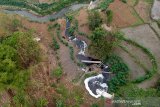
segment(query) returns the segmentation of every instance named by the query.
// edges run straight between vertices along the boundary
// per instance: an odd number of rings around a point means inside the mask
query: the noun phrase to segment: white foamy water
[[[102,82],[101,80],[105,79],[104,78],[102,74],[98,74],[100,75],[90,77],[85,79],[84,81],[85,87],[91,96],[96,97],[94,98],[98,98],[102,96],[106,98],[112,99],[114,96],[108,93],[107,92],[108,88],[107,84]]]

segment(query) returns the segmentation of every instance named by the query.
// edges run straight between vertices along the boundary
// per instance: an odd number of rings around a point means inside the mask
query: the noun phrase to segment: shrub
[[[102,10],[106,10],[108,8],[109,4],[113,2],[115,0],[103,0],[100,4],[99,8]]]
[[[100,27],[100,26],[102,23],[102,17],[101,19],[100,15],[98,11],[93,11],[91,12],[90,12],[88,17],[89,23],[89,27],[91,30],[95,30],[95,28]]]
[[[74,50],[72,46],[69,46],[70,52],[70,57],[73,61],[74,59]]]
[[[95,103],[90,106],[92,107],[99,107],[98,104]]]
[[[59,78],[62,76],[63,72],[61,67],[60,67],[56,68],[56,69],[52,71],[52,76]]]
[[[159,29],[160,27],[160,20],[158,20],[157,22]]]
[[[56,107],[65,107],[64,102],[61,100],[57,100],[56,103]]]
[[[110,24],[112,23],[113,17],[113,12],[111,10],[107,10],[106,12],[107,16],[107,23]]]
[[[112,35],[115,35],[109,32],[106,32],[104,29],[100,28],[96,28],[92,33],[90,37],[91,41],[91,44],[89,46],[89,53],[102,60],[109,57],[111,54],[114,48],[118,45],[119,41],[117,41],[117,39]]]
[[[48,103],[48,102],[45,98],[42,98],[38,99],[36,103],[36,107],[46,107]]]
[[[127,65],[125,64],[121,58],[115,55],[110,56],[108,59],[106,59],[103,61],[109,65],[109,71],[113,72],[115,75],[112,79],[111,77],[111,80],[108,81],[109,91],[112,92],[116,92],[119,88],[121,86],[125,85],[127,83],[128,79],[128,73],[129,69]]]
[[[54,37],[52,39],[53,43],[52,44],[54,48],[55,51],[59,49],[60,49],[60,47],[58,43]]]

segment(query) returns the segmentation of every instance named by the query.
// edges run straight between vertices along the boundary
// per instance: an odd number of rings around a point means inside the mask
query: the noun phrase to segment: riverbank
[[[63,9],[56,13],[55,13],[48,15],[43,16],[39,16],[30,12],[31,11],[23,10],[1,10],[0,12],[6,13],[9,14],[16,14],[27,18],[28,20],[36,22],[41,22],[41,23],[50,21],[55,20],[64,16],[66,16],[64,15],[71,11],[75,11],[81,9],[79,8],[85,7],[88,5],[86,4],[75,4],[71,6]]]

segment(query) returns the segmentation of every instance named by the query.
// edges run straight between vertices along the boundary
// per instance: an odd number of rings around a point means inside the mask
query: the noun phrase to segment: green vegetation
[[[29,76],[29,70],[28,68],[39,62],[40,58],[40,50],[38,44],[33,40],[31,32],[26,32],[24,33],[20,32],[16,32],[6,38],[4,38],[0,44],[0,88],[3,92],[5,89],[9,95],[12,99],[11,98],[11,102],[13,105],[12,101],[14,101],[17,106],[18,105],[25,105],[28,103],[26,102],[25,101],[25,97],[20,95],[25,95],[24,90],[26,87]],[[13,99],[14,97],[14,100]]]
[[[151,89],[145,90],[139,88],[135,85],[133,84],[129,84],[126,86],[121,87],[119,91],[118,90],[119,96],[124,97],[129,97],[127,98],[131,97],[129,98],[136,98],[134,99],[139,98],[152,97],[156,97],[157,95],[157,93],[155,89]]]
[[[57,100],[56,103],[56,107],[65,107],[64,104],[65,103],[61,100]]]
[[[112,23],[113,19],[113,12],[111,10],[107,10],[106,12],[107,16],[107,24],[111,25],[110,24]]]
[[[48,101],[44,98],[39,98],[36,103],[36,107],[46,107],[48,103]]]
[[[157,86],[156,86],[158,94],[160,95],[160,78],[157,83]]]
[[[123,98],[130,100],[137,100],[137,99],[141,101],[140,104],[141,102],[141,106],[145,107],[149,105],[155,107],[159,106],[159,101],[160,99],[158,98],[160,95],[157,91],[156,89],[152,88],[146,89],[146,90],[139,88],[134,84],[128,84],[128,85],[121,87],[117,93],[118,97]],[[151,101],[152,99],[152,103]]]
[[[76,60],[74,58],[74,50],[72,46],[69,46],[70,53],[70,57],[72,60]]]
[[[120,0],[124,3],[127,3],[127,0]]]
[[[101,19],[100,15],[98,11],[91,11],[89,14],[88,18],[89,22],[89,27],[91,30],[95,30],[95,28],[100,27],[100,26],[102,23],[102,17]]]
[[[52,44],[54,48],[55,51],[59,49],[60,49],[60,47],[58,43],[54,37],[53,35],[52,39],[53,43]]]
[[[60,78],[62,76],[63,72],[61,67],[58,67],[52,71],[52,76],[57,77],[55,78]]]
[[[57,31],[57,36],[61,43],[65,45],[66,46],[68,46],[70,52],[70,56],[71,60],[75,61],[74,54],[74,50],[72,46],[68,44],[69,43],[65,41],[60,34],[60,30],[58,28]]]
[[[160,27],[160,20],[158,20],[157,22],[159,29]]]
[[[137,64],[138,64],[144,69],[146,73],[149,72],[150,72],[145,66],[138,58],[133,55],[132,54],[129,50],[128,52],[128,49],[126,47],[119,45],[119,47],[131,56]]]
[[[100,59],[103,59],[101,60],[108,58],[111,54],[113,50],[113,48],[117,46],[119,42],[113,35],[114,35],[114,33],[108,32],[107,33],[104,29],[100,28],[96,28],[92,33],[90,37],[91,41],[91,43],[89,47],[89,53]]]
[[[98,73],[96,72],[89,72],[91,73],[87,73],[84,75],[84,79],[89,78],[89,77],[98,75]]]
[[[95,103],[90,106],[92,107],[99,107],[99,105]]]
[[[51,4],[45,3],[40,3],[42,4],[38,3],[34,3],[28,2],[25,0],[19,1],[21,0],[0,0],[0,5],[11,6],[20,7],[18,8],[23,8],[34,11],[35,12],[39,14],[44,15],[52,13],[56,11],[58,11],[64,8],[65,7],[67,7],[72,4],[76,2],[82,3],[84,2],[88,2],[88,0],[59,0],[56,2],[52,2]]]
[[[99,8],[102,10],[106,10],[108,8],[109,4],[113,2],[115,0],[104,0],[100,3]]]
[[[56,92],[60,95],[62,96],[60,96],[55,98],[56,102],[56,107],[67,107],[70,103],[70,101],[72,101],[72,105],[71,106],[75,107],[79,107],[81,103],[82,105],[84,98],[83,99],[84,94],[82,89],[80,88],[82,87],[75,87],[71,90],[68,90],[63,84],[59,84],[56,89]]]
[[[128,77],[129,71],[128,73],[129,69],[127,65],[126,65],[120,57],[113,55],[111,56],[107,59],[104,60],[104,62],[108,64],[110,67],[109,71],[113,73],[114,74],[116,75],[110,80],[109,80],[108,84],[110,93],[111,92],[115,92],[113,93],[118,92],[116,91],[120,88],[119,87],[126,85],[128,81]]]
[[[154,1],[155,0],[144,0],[146,3],[147,1],[147,3],[152,5]]]
[[[145,74],[145,76],[140,77],[133,81],[135,83],[139,83],[144,81],[145,80],[149,79],[150,78],[157,72],[158,68],[157,63],[155,57],[152,53],[153,52],[149,52],[151,51],[149,50],[141,45],[140,45],[136,42],[130,39],[125,38],[123,33],[118,33],[115,35],[118,39],[122,40],[126,41],[126,42],[135,46],[139,48],[145,53],[147,54],[151,61],[152,65],[152,69],[148,72]]]

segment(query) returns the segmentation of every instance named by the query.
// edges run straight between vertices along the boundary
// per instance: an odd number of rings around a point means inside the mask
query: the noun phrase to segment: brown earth
[[[25,27],[29,29],[34,29],[35,33],[35,36],[41,38],[39,44],[42,50],[42,59],[41,63],[34,67],[32,71],[35,71],[32,73],[31,80],[31,84],[28,90],[29,94],[37,99],[38,98],[45,97],[50,103],[48,104],[50,105],[54,105],[51,102],[52,102],[52,98],[54,93],[55,93],[53,88],[51,86],[52,83],[54,83],[55,79],[50,76],[52,70],[57,67],[57,65],[55,55],[53,50],[50,46],[52,42],[52,38],[47,29],[48,29],[48,24],[38,23],[30,22],[26,20],[23,19],[22,22]]]
[[[123,3],[119,0],[115,0],[114,2],[110,4],[109,9],[111,9],[113,12],[113,16],[114,14],[113,19],[112,26],[123,27],[125,27],[133,25],[137,23],[138,22],[138,18],[133,14],[134,12],[134,10],[128,5],[124,3]]]
[[[88,34],[92,31],[89,30],[88,19],[88,14],[87,9],[81,9],[79,12],[78,16],[76,16],[77,21],[78,19],[79,25],[79,30],[80,32],[84,32],[84,33]]]
[[[151,21],[150,17],[150,13],[151,5],[146,2],[143,0],[139,0],[138,4],[134,7],[137,12],[144,21],[144,22],[148,22]]]

